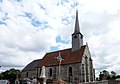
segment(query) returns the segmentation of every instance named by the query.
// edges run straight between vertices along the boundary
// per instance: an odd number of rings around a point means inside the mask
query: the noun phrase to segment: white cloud
[[[76,0],[81,3],[82,3],[82,8],[80,7],[83,11],[87,12],[88,11],[97,12],[95,13],[100,13],[104,11],[106,11],[111,14],[115,14],[118,10],[119,8],[120,10],[119,2],[120,4],[120,1],[118,0],[113,0],[115,1],[111,0]],[[85,10],[84,11],[84,9],[85,9]]]

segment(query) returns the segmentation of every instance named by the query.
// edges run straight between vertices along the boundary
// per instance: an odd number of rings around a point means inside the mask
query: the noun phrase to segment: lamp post
[[[60,77],[61,71],[61,64],[62,60],[65,60],[63,59],[62,59],[61,55],[60,51],[58,57],[54,57],[59,61],[59,80],[61,80],[61,75]]]

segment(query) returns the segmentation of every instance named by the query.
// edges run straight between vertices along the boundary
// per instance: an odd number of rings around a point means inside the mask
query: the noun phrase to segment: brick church
[[[40,60],[37,63],[35,67],[35,72],[37,73],[33,74],[37,77],[40,77],[41,69],[42,66],[45,66],[45,74],[47,79],[55,80],[59,80],[59,79],[63,80],[69,84],[73,84],[85,82],[91,82],[95,80],[95,69],[93,67],[93,63],[89,49],[88,44],[83,45],[83,35],[80,31],[79,21],[78,16],[78,11],[76,11],[76,15],[75,24],[74,33],[72,35],[72,48],[56,51],[54,52],[46,53],[44,57]],[[27,72],[27,76],[29,74],[28,72],[29,70],[27,71],[25,72],[23,68],[23,72],[26,73]]]

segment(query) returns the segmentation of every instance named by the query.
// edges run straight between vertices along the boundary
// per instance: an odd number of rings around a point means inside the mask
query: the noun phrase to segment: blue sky
[[[118,0],[64,0],[0,0],[0,60],[1,58],[0,64],[1,66],[0,71],[2,71],[12,68],[10,67],[21,69],[29,63],[35,59],[39,59],[43,57],[45,53],[63,49],[70,48],[71,48],[71,34],[72,34],[74,30],[75,16],[76,9],[78,9],[79,13],[80,30],[81,32],[84,36],[84,44],[88,43],[91,53],[94,64],[94,66],[96,70],[97,75],[100,71],[105,69],[109,71],[114,71],[120,74],[120,52],[119,54],[120,46],[120,35],[119,31],[120,25],[120,7],[119,5],[120,1]]]

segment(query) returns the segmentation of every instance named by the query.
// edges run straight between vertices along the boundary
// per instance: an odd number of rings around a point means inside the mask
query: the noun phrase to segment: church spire
[[[80,49],[81,47],[82,45],[83,47],[83,36],[80,32],[79,23],[78,14],[78,10],[76,10],[76,14],[75,25],[74,33],[72,35],[72,51],[75,51]]]
[[[76,17],[75,24],[75,28],[74,33],[80,33],[79,23],[78,14],[78,10],[76,10]]]

